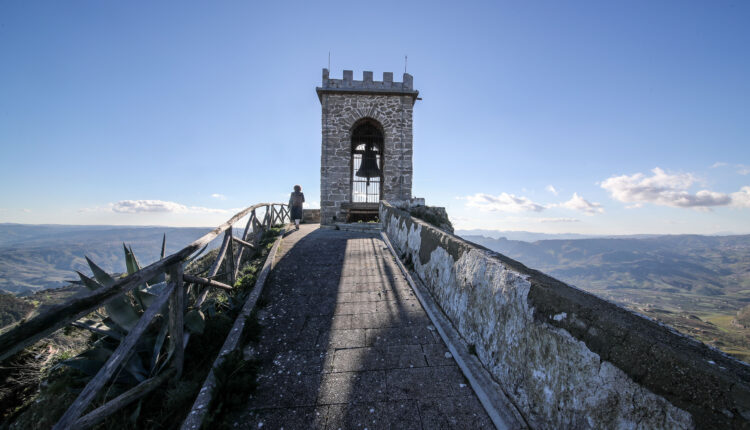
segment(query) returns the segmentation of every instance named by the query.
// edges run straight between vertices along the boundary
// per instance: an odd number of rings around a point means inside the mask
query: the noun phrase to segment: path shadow
[[[445,410],[460,408],[475,412],[479,401],[471,402],[467,391],[458,389],[463,379],[418,301],[380,237],[374,234],[315,229],[303,225],[302,230],[290,232],[284,239],[277,264],[270,276],[261,301],[268,304],[257,312],[263,328],[255,354],[262,362],[257,389],[248,401],[248,409],[235,417],[238,428],[283,428],[287,429],[342,428],[419,428],[450,427]],[[444,422],[426,419],[421,410],[432,411],[432,416],[446,415]],[[473,427],[483,427],[484,421]]]

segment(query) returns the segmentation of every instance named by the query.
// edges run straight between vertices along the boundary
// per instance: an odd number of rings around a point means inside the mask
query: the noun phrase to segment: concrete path
[[[270,303],[258,314],[264,327],[258,355],[264,362],[255,395],[249,399],[247,410],[232,417],[236,428],[259,429],[468,429],[493,428],[492,423],[437,333],[379,236],[369,234],[319,229],[317,225],[302,225],[300,231],[292,231],[282,242],[277,265],[268,281],[264,295]]]

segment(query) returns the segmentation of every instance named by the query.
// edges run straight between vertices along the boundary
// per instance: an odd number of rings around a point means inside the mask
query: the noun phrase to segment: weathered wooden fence
[[[184,354],[187,338],[184,328],[184,316],[188,307],[185,294],[188,286],[193,284],[202,289],[191,308],[199,309],[207,297],[210,288],[218,288],[230,291],[238,274],[244,251],[257,247],[263,233],[276,224],[283,223],[290,218],[287,205],[279,203],[261,203],[249,207],[236,214],[226,222],[184,248],[119,280],[109,287],[98,288],[86,296],[73,299],[29,320],[0,336],[0,362],[26,347],[104,306],[108,301],[125,294],[162,273],[168,274],[168,282],[166,287],[140,317],[137,323],[121,341],[119,345],[99,371],[88,383],[70,407],[55,425],[53,429],[86,428],[96,424],[118,410],[152,391],[169,378],[180,378],[184,361]],[[169,338],[174,350],[170,367],[159,374],[143,381],[134,387],[90,412],[83,414],[97,394],[115,374],[118,368],[129,360],[135,346],[152,321],[166,304],[169,314]],[[186,261],[197,251],[201,251],[214,239],[224,232],[224,238],[216,258],[213,262],[206,278],[183,273]],[[240,238],[233,235],[233,225],[249,214],[249,218]],[[212,279],[217,275],[224,262],[229,285]],[[266,211],[261,220],[255,212],[263,207]],[[235,253],[235,243],[239,247]]]

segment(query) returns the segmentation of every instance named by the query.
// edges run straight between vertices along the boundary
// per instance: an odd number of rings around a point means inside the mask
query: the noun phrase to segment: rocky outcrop
[[[444,207],[422,206],[415,206],[408,209],[411,216],[418,218],[441,229],[450,233],[454,233],[454,229],[448,217],[447,211]]]

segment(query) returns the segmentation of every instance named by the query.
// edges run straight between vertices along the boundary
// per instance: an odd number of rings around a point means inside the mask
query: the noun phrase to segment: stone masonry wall
[[[345,221],[345,213],[341,207],[342,203],[351,202],[351,133],[360,120],[371,119],[381,125],[384,137],[383,166],[384,180],[382,184],[383,198],[393,200],[408,200],[411,196],[413,167],[412,162],[413,149],[412,142],[412,114],[417,92],[411,88],[411,75],[405,74],[403,83],[392,82],[392,74],[385,73],[383,82],[372,81],[372,72],[365,72],[363,81],[352,81],[351,71],[344,71],[344,80],[328,79],[328,70],[323,70],[323,87],[318,89],[322,110],[321,191],[321,224]]]
[[[478,358],[533,428],[750,428],[750,366],[662,325],[526,267],[520,263],[433,227],[382,201],[380,215],[384,231],[402,256],[413,263],[414,271],[466,342],[475,346]]]

